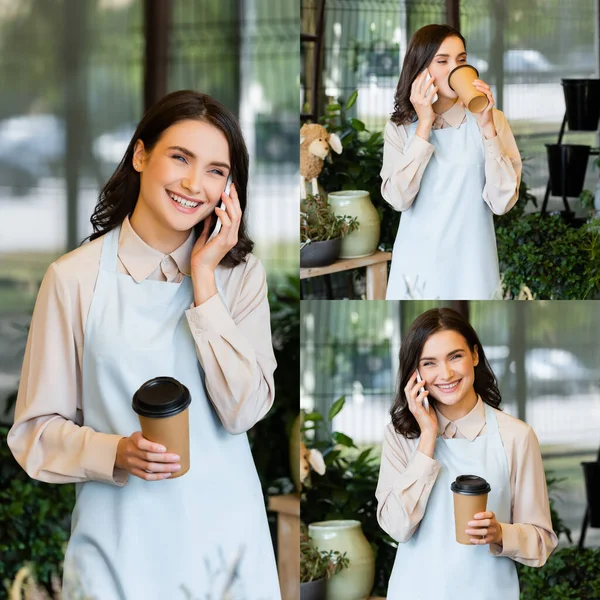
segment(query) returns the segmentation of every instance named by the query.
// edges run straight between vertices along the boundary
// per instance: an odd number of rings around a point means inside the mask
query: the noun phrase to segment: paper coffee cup
[[[488,106],[488,99],[486,95],[476,89],[473,85],[473,81],[479,78],[479,74],[476,68],[470,65],[464,64],[453,69],[448,76],[448,83],[450,88],[457,93],[458,97],[468,109],[473,113],[480,113]]]
[[[472,536],[465,533],[465,530],[469,528],[468,522],[473,520],[475,515],[486,511],[488,494],[491,490],[489,483],[483,478],[473,475],[461,475],[451,484],[451,488],[454,498],[454,508],[456,541],[461,544],[468,545],[473,545],[470,541]]]
[[[135,393],[132,400],[132,408],[138,415],[142,431],[144,437],[151,441],[165,446],[168,453],[173,453],[180,456],[181,469],[171,475],[170,480],[186,474],[190,467],[189,432],[189,412],[188,408],[191,402],[191,397],[187,388],[173,377],[158,377],[144,383]]]

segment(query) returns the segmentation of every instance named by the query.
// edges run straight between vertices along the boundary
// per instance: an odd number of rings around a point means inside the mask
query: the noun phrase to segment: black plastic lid
[[[491,492],[490,484],[484,479],[478,476],[472,475],[462,475],[457,477],[455,481],[451,485],[451,490],[456,493],[466,495],[479,495]]]
[[[170,377],[157,377],[144,383],[135,393],[132,400],[132,408],[139,415],[151,418],[162,418],[174,416],[186,409],[191,404],[191,397],[189,391],[185,386],[175,379]]]
[[[468,67],[472,69],[476,72],[477,78],[479,78],[479,74],[478,70],[474,66],[467,64],[463,64],[456,67],[449,73],[448,78],[448,84],[450,88],[454,91],[455,91],[452,87],[450,83],[450,80],[453,73],[458,70],[462,68]]]

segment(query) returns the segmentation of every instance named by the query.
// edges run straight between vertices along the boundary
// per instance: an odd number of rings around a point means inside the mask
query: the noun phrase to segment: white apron
[[[403,299],[482,300],[490,299],[497,289],[500,279],[493,216],[492,212],[482,197],[485,180],[485,152],[482,136],[474,116],[467,110],[466,122],[457,129],[453,127],[431,131],[430,141],[435,148],[423,175],[418,194],[410,208],[403,212],[394,245],[386,299],[396,300]],[[415,135],[417,122],[406,126],[409,141]]]
[[[138,284],[129,276],[117,272],[119,226],[104,237],[98,278],[86,326],[82,378],[84,424],[97,431],[127,436],[140,429],[138,417],[131,407],[132,396],[142,383],[156,376],[172,376],[185,385],[191,393],[190,417],[191,471],[173,480],[146,481],[131,475],[123,488],[95,481],[78,484],[70,538],[64,562],[65,581],[63,591],[65,600],[78,597],[71,579],[77,579],[87,598],[98,600],[184,600],[188,589],[192,598],[222,600],[225,588],[233,600],[279,600],[280,596],[275,561],[261,488],[246,435],[231,435],[224,429],[205,392],[204,376],[184,313],[193,301],[192,279],[186,276],[180,284],[148,280]],[[237,574],[229,584],[236,563]]]
[[[487,507],[496,514],[498,522],[510,523],[510,481],[507,459],[498,430],[497,420],[493,409],[484,403],[487,429],[485,434],[472,441],[465,439],[445,439],[440,436],[436,439],[434,458],[442,465],[428,501],[424,517],[409,542],[399,544],[388,588],[387,600],[450,600],[465,599],[488,600],[519,600],[519,586],[515,564],[510,558],[490,555],[489,545],[463,545],[456,542],[452,492],[450,486],[458,475],[471,474],[485,478],[491,486]]]

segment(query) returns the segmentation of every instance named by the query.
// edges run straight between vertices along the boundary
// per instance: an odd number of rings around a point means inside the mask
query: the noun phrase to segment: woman
[[[459,32],[446,25],[428,25],[418,30],[410,40],[396,92],[394,112],[384,131],[384,155],[381,173],[383,198],[395,209],[403,212],[395,241],[386,299],[491,299],[499,290],[500,280],[493,217],[508,212],[517,201],[521,172],[521,159],[512,133],[503,113],[494,108],[494,99],[488,84],[476,79],[473,86],[489,99],[486,110],[478,114],[468,112],[448,83],[448,76],[454,68],[467,63],[465,40]]]
[[[552,528],[547,490],[540,449],[535,433],[527,424],[500,411],[501,396],[477,334],[461,315],[450,309],[431,309],[414,320],[401,346],[400,357],[399,390],[391,412],[392,422],[386,429],[376,496],[378,503],[377,515],[380,526],[399,543],[388,591],[388,598],[404,597],[414,600],[452,600],[471,597],[480,600],[519,600],[519,586],[514,561],[531,566],[542,566],[558,543]],[[465,531],[474,547],[456,543],[451,484],[457,476],[465,474],[482,476],[491,486],[486,511],[475,515]],[[428,398],[429,411],[422,404]]]
[[[58,259],[48,269],[39,292],[29,334],[13,426],[7,439],[14,456],[31,477],[53,483],[77,483],[77,498],[64,566],[64,597],[74,597],[78,590],[101,600],[165,599],[183,597],[186,588],[193,596],[280,599],[273,552],[261,489],[245,432],[267,413],[273,402],[274,360],[264,268],[254,256],[244,221],[248,175],[248,155],[239,125],[231,113],[207,95],[181,90],[165,97],[142,118],[119,166],[102,191],[92,219],[94,230],[89,243]],[[164,375],[176,378],[191,390],[190,433],[191,470],[182,477],[164,482],[180,468],[179,457],[143,437],[131,403],[134,392],[147,380]],[[210,238],[217,217],[223,222],[219,233]],[[229,176],[232,182],[230,194],[223,193]]]

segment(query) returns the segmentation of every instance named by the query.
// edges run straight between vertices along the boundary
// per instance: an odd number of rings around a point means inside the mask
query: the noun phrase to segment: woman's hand
[[[238,243],[238,231],[242,217],[242,213],[235,185],[231,184],[229,196],[223,192],[221,196],[226,208],[222,209],[216,206],[215,212],[206,217],[203,231],[194,246],[191,256],[191,265],[192,279],[196,275],[200,275],[204,272],[213,272],[224,257]],[[217,236],[208,242],[211,228],[217,217],[221,219],[222,227]]]
[[[181,469],[179,462],[180,458],[177,454],[168,454],[163,446],[152,442],[143,437],[142,431],[134,432],[130,437],[123,437],[118,443],[115,467],[126,470],[131,474],[147,481],[161,480],[170,477],[172,473]]]
[[[432,436],[434,440],[437,437],[438,423],[435,411],[431,406],[428,412],[423,405],[423,401],[430,393],[426,390],[420,393],[420,389],[425,386],[425,382],[417,382],[417,374],[416,371],[409,380],[404,390],[408,403],[408,408],[415,418],[420,428],[422,434]]]
[[[490,511],[485,512],[474,515],[474,520],[468,522],[469,528],[465,530],[468,535],[475,536],[470,539],[471,543],[477,545],[482,545],[494,543],[502,546],[502,529],[500,524],[496,519],[494,512]]]
[[[493,120],[493,115],[492,110],[495,105],[495,101],[489,85],[479,79],[473,80],[473,86],[480,92],[484,93],[488,99],[488,106],[480,113],[475,113],[475,116],[478,121],[484,136],[487,139],[491,139],[497,135],[496,129]]]
[[[436,86],[432,85],[435,81],[435,77],[425,83],[427,75],[427,68],[414,79],[411,88],[410,101],[414,108],[420,123],[431,128],[436,117],[432,107],[432,101],[433,97],[438,90]]]

